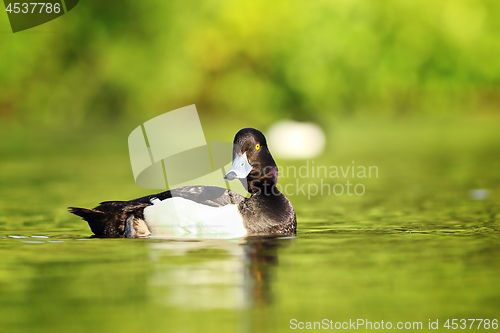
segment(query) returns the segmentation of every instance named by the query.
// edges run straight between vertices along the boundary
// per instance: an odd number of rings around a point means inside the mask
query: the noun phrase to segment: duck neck
[[[248,190],[252,196],[258,196],[269,197],[278,196],[282,194],[276,187],[278,175],[278,169],[275,165],[267,168],[264,168],[265,172],[250,174],[247,178],[248,185]]]

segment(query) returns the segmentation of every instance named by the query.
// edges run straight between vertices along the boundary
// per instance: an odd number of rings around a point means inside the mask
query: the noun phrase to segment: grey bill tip
[[[233,180],[237,178],[237,176],[236,172],[232,171],[228,172],[223,178],[229,180]]]

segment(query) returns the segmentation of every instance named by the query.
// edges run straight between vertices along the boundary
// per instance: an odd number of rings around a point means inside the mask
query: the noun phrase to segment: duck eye
[[[256,150],[259,150],[260,149],[260,145],[258,142],[255,147]]]

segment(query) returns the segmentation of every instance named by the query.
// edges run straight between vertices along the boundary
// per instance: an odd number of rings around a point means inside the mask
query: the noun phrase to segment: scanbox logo
[[[59,17],[65,14],[74,8],[78,4],[79,0],[64,0],[56,1],[58,0],[35,2],[22,1],[16,0],[12,1],[8,0],[4,0],[4,2],[12,30],[14,33],[31,28],[46,23]]]
[[[207,143],[195,105],[190,105],[161,115],[149,120],[131,132],[128,139],[129,153],[135,181],[138,186],[148,189],[170,190],[185,186],[208,186],[229,189],[247,197],[249,196],[247,178],[228,177],[227,173],[232,168],[251,168],[241,173],[247,175],[252,167],[246,159],[246,154],[233,156],[233,144],[229,142],[213,142]],[[277,167],[278,178],[289,179],[283,186],[278,184],[270,189],[275,196],[280,192],[288,196],[300,196],[309,200],[317,196],[361,196],[365,194],[364,180],[379,177],[378,165],[367,166],[354,164],[345,166],[315,164],[315,160],[307,160],[305,164],[298,166]],[[220,196],[219,192],[215,190],[212,194],[208,189],[204,196]],[[228,180],[237,178],[241,181],[225,181],[224,174]],[[346,182],[334,182],[343,178]]]
[[[172,189],[192,185],[214,186],[221,188],[227,188],[246,196],[248,186],[245,179],[240,178],[241,182],[227,182],[222,178],[231,167],[232,163],[233,144],[229,142],[213,142],[207,143],[195,105],[191,105],[172,111],[168,112],[149,120],[132,131],[128,139],[129,153],[135,181],[138,186],[148,189]]]

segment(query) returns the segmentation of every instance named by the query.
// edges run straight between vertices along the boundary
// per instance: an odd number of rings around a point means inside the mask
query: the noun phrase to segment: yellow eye
[[[260,149],[260,145],[258,142],[255,147],[256,150],[259,150]]]

